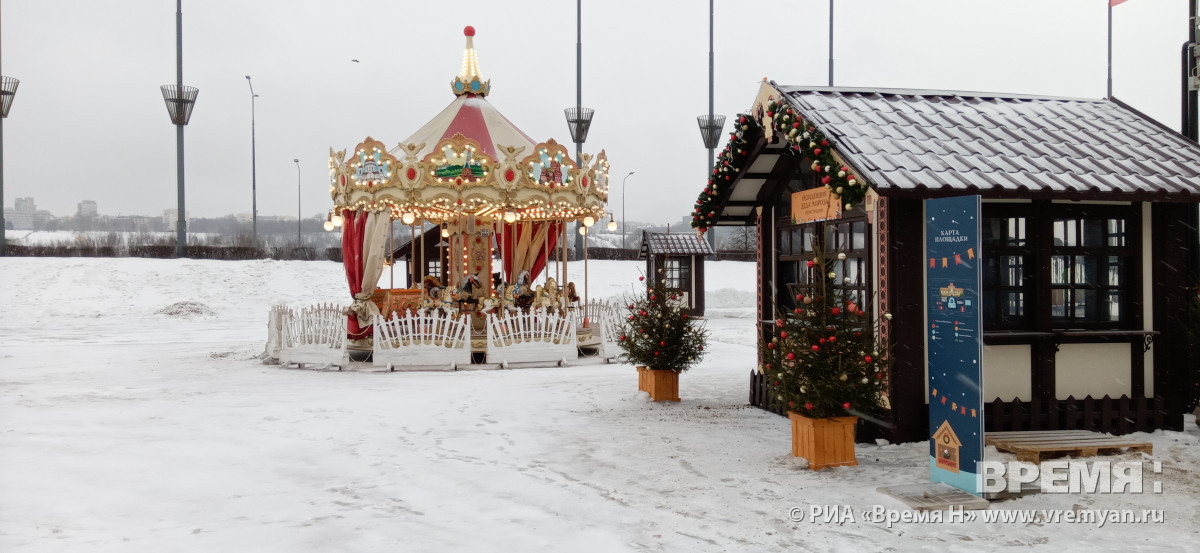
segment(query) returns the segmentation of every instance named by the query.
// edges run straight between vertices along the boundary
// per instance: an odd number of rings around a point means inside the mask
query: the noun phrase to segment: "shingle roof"
[[[639,253],[639,259],[644,259],[648,253],[654,255],[664,254],[675,255],[710,255],[714,253],[707,241],[693,233],[679,234],[656,233],[644,232],[644,237],[641,249]]]
[[[967,192],[991,191],[1017,194],[1030,191],[1052,193],[1112,193],[1130,195],[1200,195],[1200,146],[1117,101],[962,92],[794,87],[777,86],[791,104],[835,142],[838,151],[881,193],[923,188]]]

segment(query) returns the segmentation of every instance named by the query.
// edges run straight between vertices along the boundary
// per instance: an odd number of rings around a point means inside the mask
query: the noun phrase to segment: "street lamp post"
[[[255,125],[255,100],[259,95],[255,94],[253,89],[251,76],[245,75],[246,79],[250,88],[250,92],[252,101],[252,236],[253,244],[257,247],[257,219],[256,196],[256,148]]]
[[[181,0],[177,0],[177,81],[175,85],[164,85],[160,87],[172,122],[177,128],[177,186],[178,190],[176,252],[176,258],[186,257],[186,231],[184,181],[184,127],[189,121],[198,93],[198,88],[182,85],[182,19]]]
[[[627,232],[626,221],[627,217],[626,213],[626,191],[625,184],[628,178],[635,173],[631,171],[622,179],[622,221],[621,225],[622,233],[622,249],[626,249],[626,236]]]
[[[20,80],[10,77],[0,77],[0,256],[4,256],[6,243],[4,214],[3,177],[4,170],[3,159],[3,120],[7,118]]]
[[[576,161],[582,164],[582,145],[586,140],[593,114],[593,109],[582,107],[582,57],[581,34],[582,29],[581,0],[577,0],[577,105],[573,108],[568,108],[564,110],[572,138],[576,145]],[[586,233],[582,232],[576,237],[575,246],[577,255],[581,253],[586,241]],[[580,170],[587,170],[584,166]]]
[[[710,175],[715,162],[715,149],[718,144],[721,130],[725,119],[724,115],[713,115],[714,91],[713,13],[713,0],[710,0],[710,30],[709,71],[709,105],[708,114],[697,117],[704,144],[708,151],[708,165],[706,169],[706,178]],[[709,228],[709,246],[715,251],[716,247],[715,240],[715,229]]]
[[[297,248],[302,245],[301,238],[301,176],[299,162],[298,158],[294,158],[294,163],[296,164],[297,172],[298,202],[297,244]]]

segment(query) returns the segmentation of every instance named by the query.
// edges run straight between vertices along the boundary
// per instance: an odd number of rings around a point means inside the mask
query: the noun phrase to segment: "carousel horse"
[[[576,291],[575,282],[569,282],[564,293],[565,302],[570,308],[578,305],[580,301],[580,298]]]
[[[543,290],[543,294],[549,304],[550,309],[556,311],[562,308],[560,297],[559,289],[554,279],[552,277],[547,279]]]
[[[478,308],[480,301],[479,297],[482,293],[482,287],[478,279],[475,275],[468,275],[464,280],[462,284],[459,288],[459,300],[466,304],[473,306],[473,308]]]
[[[454,290],[452,286],[447,286],[442,289],[442,295],[437,308],[442,310],[447,315],[452,314],[458,311],[456,304],[456,299],[454,294]]]
[[[554,308],[554,301],[544,287],[539,285],[536,289],[531,306],[532,309],[543,310],[549,310]]]
[[[500,298],[500,305],[503,311],[514,312],[518,311],[515,301],[514,293],[515,289],[515,285],[508,285],[503,288],[503,293]]]

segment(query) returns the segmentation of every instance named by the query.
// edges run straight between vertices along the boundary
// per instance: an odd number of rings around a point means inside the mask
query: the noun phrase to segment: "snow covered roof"
[[[645,231],[638,259],[644,259],[649,255],[667,254],[672,255],[710,255],[714,253],[707,241],[694,233],[677,234],[661,233],[653,233]]]
[[[1200,146],[1119,101],[971,92],[776,86],[787,101],[835,143],[835,150],[882,194],[899,193],[920,189],[975,193],[991,190],[1001,196],[1017,196],[1029,192],[1069,195],[1080,193],[1152,197],[1200,195]]]

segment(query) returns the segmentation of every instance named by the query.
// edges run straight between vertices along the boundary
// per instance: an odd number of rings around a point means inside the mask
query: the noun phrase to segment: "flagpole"
[[[830,0],[829,7],[829,39],[828,82],[828,86],[832,87],[834,75],[833,39],[834,23],[833,25],[834,9],[834,0]]]
[[[1112,98],[1112,4],[1111,0],[1108,3],[1107,14],[1108,18],[1107,25],[1107,45],[1108,49],[1107,54],[1107,98]]]

